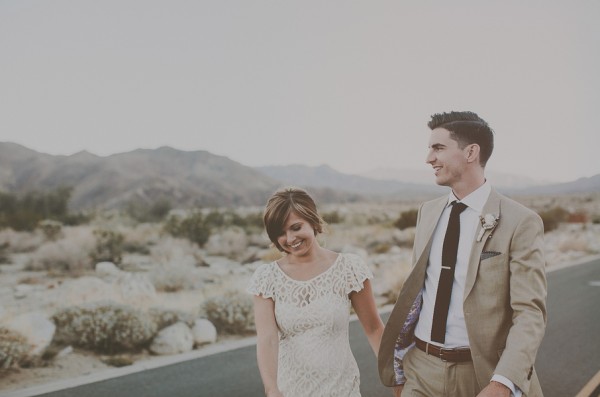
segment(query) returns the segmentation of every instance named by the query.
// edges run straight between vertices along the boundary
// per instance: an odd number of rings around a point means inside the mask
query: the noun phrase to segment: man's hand
[[[404,385],[397,385],[399,386],[394,386],[392,389],[394,397],[401,397],[401,396],[403,389]]]
[[[511,397],[511,390],[506,386],[499,382],[491,381],[476,397]]]

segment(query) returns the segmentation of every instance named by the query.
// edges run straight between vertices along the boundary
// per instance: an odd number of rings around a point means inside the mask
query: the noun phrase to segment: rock
[[[157,297],[155,287],[146,274],[122,272],[122,273],[117,280],[116,284],[121,296],[121,302],[133,305],[147,305],[154,302]]]
[[[27,297],[27,295],[35,289],[33,286],[26,284],[19,284],[14,287],[14,290],[13,295],[15,299],[22,299]]]
[[[194,338],[190,329],[184,322],[179,322],[161,330],[153,340],[149,349],[153,354],[164,355],[177,354],[190,351],[193,349],[194,343]]]
[[[100,276],[117,276],[122,272],[114,263],[110,262],[99,262],[98,264],[97,262],[95,269],[96,273]]]
[[[195,346],[199,346],[204,344],[216,342],[217,338],[217,332],[216,328],[209,320],[205,319],[197,319],[194,324],[191,331],[193,336]]]
[[[72,346],[68,346],[64,348],[57,353],[56,358],[59,358],[64,357],[69,355],[73,352],[73,348]]]
[[[19,315],[7,323],[6,327],[22,335],[32,347],[28,354],[28,355],[33,357],[40,356],[50,344],[54,336],[56,328],[55,324],[43,314],[34,312]]]

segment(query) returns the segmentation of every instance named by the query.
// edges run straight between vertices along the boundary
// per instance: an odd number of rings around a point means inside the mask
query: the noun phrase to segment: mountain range
[[[223,156],[215,155],[206,151],[183,151],[167,147],[155,149],[142,149],[101,157],[85,151],[68,156],[43,154],[11,142],[0,142],[0,191],[21,194],[31,191],[42,191],[67,186],[73,188],[70,204],[72,210],[81,210],[121,208],[131,203],[141,202],[147,204],[160,200],[167,200],[175,207],[262,206],[271,193],[283,186],[300,186],[310,190],[320,202],[356,201],[378,199],[425,199],[444,193],[445,189],[432,183],[432,173],[424,183],[419,183],[416,174],[408,171],[398,172],[394,178],[382,172],[376,173],[377,178],[361,175],[344,174],[326,165],[314,167],[299,165],[259,167],[249,167]],[[587,178],[583,178],[567,183],[538,185],[521,177],[506,176],[505,180],[514,181],[498,188],[502,191],[513,195],[554,194],[600,192],[600,174]]]

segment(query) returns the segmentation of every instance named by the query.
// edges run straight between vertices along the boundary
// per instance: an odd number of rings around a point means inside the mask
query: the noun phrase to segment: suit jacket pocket
[[[482,251],[480,258],[481,261],[500,255],[501,253],[502,252],[495,251]]]

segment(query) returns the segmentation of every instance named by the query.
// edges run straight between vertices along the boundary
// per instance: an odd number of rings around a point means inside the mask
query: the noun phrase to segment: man
[[[385,385],[394,386],[394,395],[403,397],[420,396],[543,396],[533,365],[546,325],[546,293],[547,289],[543,251],[543,223],[538,215],[514,201],[497,193],[485,178],[484,169],[493,149],[493,131],[485,121],[473,112],[451,112],[433,115],[428,125],[431,131],[426,162],[433,167],[437,184],[451,187],[449,195],[423,204],[419,210],[413,253],[413,268],[402,289],[385,329],[378,357],[380,377]]]

